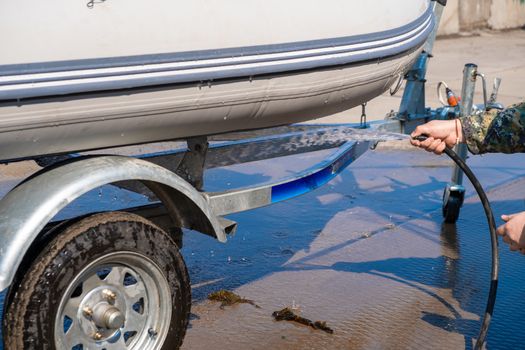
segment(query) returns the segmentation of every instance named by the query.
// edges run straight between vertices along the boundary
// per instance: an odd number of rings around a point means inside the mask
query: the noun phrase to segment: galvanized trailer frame
[[[420,123],[433,119],[449,119],[470,114],[476,77],[479,76],[475,65],[466,65],[461,106],[457,108],[446,106],[435,111],[425,107],[425,75],[437,29],[437,25],[417,62],[405,77],[407,83],[398,113],[384,121],[367,124],[365,119],[360,125],[300,125],[188,139],[186,149],[171,149],[158,153],[133,156],[105,155],[70,155],[34,159],[43,169],[25,180],[0,200],[0,289],[4,295],[19,283],[32,261],[35,250],[48,240],[47,233],[68,222],[52,220],[62,209],[88,192],[108,184],[146,195],[151,200],[151,204],[125,210],[149,220],[168,232],[180,244],[180,228],[194,229],[224,242],[229,234],[234,234],[237,224],[223,216],[283,201],[311,191],[327,183],[370,148],[375,145],[375,141],[350,141],[341,136],[363,127],[381,132],[387,131],[409,133]],[[321,162],[293,176],[271,183],[220,192],[204,192],[203,174],[205,169],[328,149],[335,150]],[[451,184],[445,190],[443,205],[445,218],[457,220],[464,193],[461,173],[455,168]],[[122,314],[106,303],[105,314],[111,311],[111,320],[123,318]],[[437,1],[434,6],[438,23],[445,1]],[[96,342],[106,336],[98,331],[89,336]],[[96,317],[84,309],[78,317]],[[3,312],[14,294],[10,291]],[[124,327],[123,321],[108,323]],[[459,151],[465,157],[464,147]]]

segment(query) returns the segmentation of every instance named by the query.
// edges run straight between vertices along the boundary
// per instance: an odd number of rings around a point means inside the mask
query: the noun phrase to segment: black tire
[[[73,224],[47,244],[35,259],[18,284],[11,287],[9,303],[7,302],[4,320],[4,342],[6,350],[35,349],[56,349],[55,329],[61,301],[77,277],[90,264],[112,254],[128,254],[155,263],[156,270],[161,271],[162,282],[167,296],[171,295],[172,314],[165,316],[167,322],[165,339],[161,349],[178,349],[182,343],[188,323],[191,303],[191,291],[188,274],[182,257],[176,245],[167,233],[142,217],[133,214],[118,212],[93,215]],[[124,337],[124,333],[119,333],[120,329],[115,328],[118,337]],[[98,275],[102,282],[106,283],[102,276]],[[159,301],[168,299],[158,297]]]
[[[443,203],[443,207],[442,209],[444,221],[445,223],[450,224],[456,223],[459,217],[461,205],[462,203],[461,198],[459,198],[455,196],[450,195],[447,202]]]

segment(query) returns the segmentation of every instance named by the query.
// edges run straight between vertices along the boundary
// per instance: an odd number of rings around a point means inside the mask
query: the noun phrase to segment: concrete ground
[[[461,91],[462,77],[462,71],[465,63],[474,63],[478,65],[480,72],[486,74],[489,92],[489,95],[492,90],[492,80],[497,77],[503,78],[499,93],[499,101],[505,105],[513,104],[525,100],[525,30],[514,30],[503,32],[481,32],[476,36],[462,36],[441,39],[436,41],[432,58],[429,63],[427,77],[427,106],[439,108],[440,104],[437,97],[436,88],[439,81],[444,81],[459,95]],[[402,87],[393,97],[387,92],[369,102],[366,107],[368,120],[382,120],[389,111],[398,109],[403,92]],[[321,123],[338,123],[359,122],[361,113],[361,106],[353,109],[327,117],[315,121]],[[483,103],[481,83],[479,81],[476,92],[475,103]]]

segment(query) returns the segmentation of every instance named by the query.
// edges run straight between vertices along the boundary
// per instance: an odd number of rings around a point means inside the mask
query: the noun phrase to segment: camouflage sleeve
[[[493,152],[506,153],[512,153],[525,152],[525,102],[512,106],[502,111],[492,110],[478,116],[472,116],[461,118],[462,130],[469,150],[474,154]]]

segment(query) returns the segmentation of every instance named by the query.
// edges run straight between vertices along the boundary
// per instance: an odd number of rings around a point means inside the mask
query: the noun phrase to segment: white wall
[[[489,26],[493,29],[503,29],[518,28],[525,25],[525,1],[521,0],[493,0],[491,7],[491,16],[488,22]]]
[[[506,29],[519,28],[525,26],[525,0],[449,0],[445,9],[441,22],[438,35],[447,35],[456,34],[462,31],[469,31],[479,29],[493,29],[497,30]]]

